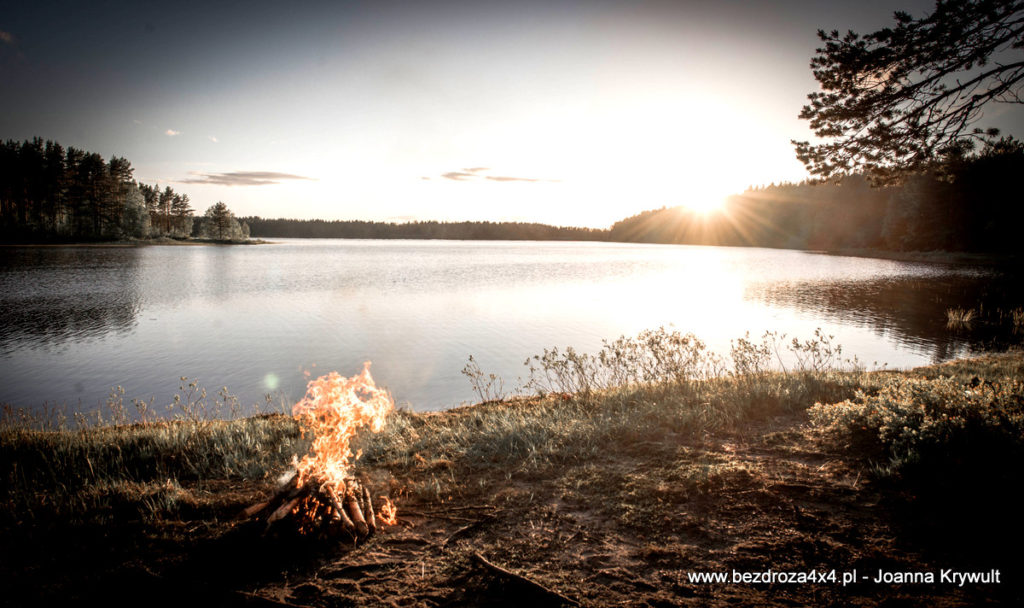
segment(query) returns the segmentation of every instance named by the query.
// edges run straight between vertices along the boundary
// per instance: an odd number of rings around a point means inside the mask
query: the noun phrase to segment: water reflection
[[[1008,275],[970,269],[818,255],[782,250],[592,243],[283,240],[278,244],[252,247],[0,248],[0,401],[31,408],[47,402],[90,409],[104,401],[112,386],[124,385],[127,399],[156,397],[158,405],[169,402],[184,376],[197,379],[214,394],[225,385],[246,404],[262,403],[267,392],[279,391],[283,399],[294,403],[305,391],[304,371],[356,373],[364,360],[373,360],[375,378],[394,392],[396,400],[419,410],[445,408],[475,397],[461,370],[469,355],[513,386],[526,373],[522,360],[553,346],[596,352],[602,341],[665,325],[699,335],[715,352],[728,352],[730,338],[772,330],[808,338],[817,326],[835,334],[846,355],[907,367],[1007,341],[983,322],[964,332],[945,329],[947,307],[1024,306],[1021,287]]]
[[[1024,305],[1024,284],[1014,275],[1002,272],[951,272],[926,277],[907,277],[852,281],[848,280],[760,283],[747,287],[745,297],[773,305],[823,313],[834,322],[871,327],[877,334],[889,337],[906,346],[928,352],[932,360],[938,362],[957,356],[968,350],[1002,349],[1024,341],[1024,336],[1014,332],[1005,312]],[[948,328],[946,311],[951,308],[975,309],[981,317],[968,327]]]
[[[111,334],[129,333],[136,324],[141,305],[138,281],[138,259],[131,249],[24,248],[0,250],[0,313],[4,321],[0,325],[0,354],[25,346],[37,347],[79,341]]]

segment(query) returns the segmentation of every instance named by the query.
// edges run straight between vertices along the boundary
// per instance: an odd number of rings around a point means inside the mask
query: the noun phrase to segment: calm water
[[[328,240],[281,240],[271,245],[242,247],[0,248],[0,401],[31,408],[50,403],[88,410],[103,402],[113,386],[124,386],[127,399],[156,397],[158,404],[169,402],[184,375],[198,380],[212,392],[225,385],[246,403],[263,403],[266,393],[292,403],[304,394],[307,371],[315,376],[334,370],[350,376],[368,359],[378,383],[389,387],[398,402],[418,410],[443,408],[474,400],[470,384],[460,372],[471,353],[485,371],[498,373],[512,383],[525,374],[524,359],[553,345],[595,351],[604,340],[664,325],[696,334],[724,354],[731,338],[773,330],[808,338],[819,325],[865,363],[901,368],[948,358],[984,343],[986,336],[946,330],[945,308],[987,302],[1021,303],[1018,281],[981,269],[839,257],[778,250],[591,243]]]

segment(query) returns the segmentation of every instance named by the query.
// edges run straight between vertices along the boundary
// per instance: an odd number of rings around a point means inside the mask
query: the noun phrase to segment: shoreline
[[[782,250],[841,257],[854,257],[916,263],[941,264],[963,266],[1009,267],[1024,262],[1019,255],[994,253],[942,251],[894,251],[870,248],[813,250],[807,249],[783,249]],[[124,248],[154,246],[213,246],[274,244],[274,241],[261,238],[252,238],[243,242],[226,242],[195,239],[173,239],[164,237],[156,239],[80,242],[25,242],[0,242],[0,248],[71,248]],[[609,241],[600,242],[632,244],[679,245],[690,246],[686,243],[643,243],[628,241]],[[462,241],[466,239],[402,239],[406,240],[444,240]],[[536,242],[570,242],[563,240],[542,240]],[[352,238],[340,237],[335,240],[365,240]],[[288,237],[301,239],[307,237]],[[712,248],[716,245],[704,245]]]
[[[227,241],[218,241],[195,239],[183,239],[160,238],[152,239],[82,242],[25,243],[11,242],[0,242],[0,248],[126,248],[156,246],[217,246],[273,244],[273,242],[255,238],[244,241],[231,242]]]
[[[880,477],[873,456],[814,422],[819,407],[842,408],[862,390],[873,396],[904,384],[939,390],[947,386],[1013,387],[1006,397],[1016,403],[1024,370],[1024,352],[978,356],[909,370],[766,373],[685,384],[620,387],[590,394],[551,394],[426,413],[394,412],[380,434],[362,434],[356,447],[363,453],[354,470],[360,482],[397,503],[399,523],[356,545],[290,537],[238,515],[275,492],[275,479],[308,445],[292,416],[272,415],[225,421],[159,422],[67,432],[0,432],[0,462],[18,462],[10,471],[9,510],[0,520],[0,537],[11,550],[0,552],[0,569],[12,583],[7,594],[28,604],[152,599],[177,606],[200,595],[226,604],[407,606],[525,604],[551,598],[493,578],[495,570],[480,569],[478,555],[581,605],[874,605],[885,602],[938,605],[1013,604],[1024,596],[1013,554],[1023,528],[1008,497],[1021,475],[1008,459],[992,461],[994,471],[976,471],[982,482],[937,466],[938,487],[905,476]],[[906,587],[894,582],[768,586],[693,580],[692,572],[977,572],[999,569],[1006,582]]]
[[[865,248],[856,249],[818,250],[803,250],[809,253],[823,255],[877,259],[917,263],[926,263],[965,266],[1009,266],[1022,263],[1020,256],[1012,254],[935,251],[894,251]]]

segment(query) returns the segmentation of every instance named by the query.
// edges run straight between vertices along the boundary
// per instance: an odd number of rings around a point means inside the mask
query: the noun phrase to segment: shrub
[[[931,379],[892,379],[873,395],[860,390],[853,399],[830,405],[816,403],[809,412],[812,421],[849,442],[852,447],[863,450],[865,456],[881,461],[877,470],[884,475],[896,474],[953,477],[961,474],[972,475],[982,471],[1005,471],[1004,462],[1017,462],[1024,453],[1024,387],[1020,380],[1007,378],[1000,382],[984,381],[976,377],[968,384],[942,377]]]

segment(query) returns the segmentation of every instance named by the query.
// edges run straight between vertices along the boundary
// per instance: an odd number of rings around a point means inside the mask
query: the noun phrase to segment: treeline
[[[607,230],[573,227],[558,227],[536,223],[502,222],[449,222],[423,221],[404,223],[283,219],[266,219],[258,217],[246,217],[242,219],[249,225],[253,237],[304,238],[423,239],[478,240],[606,240]]]
[[[772,247],[820,250],[871,248],[898,251],[1024,252],[1024,241],[1019,234],[1024,214],[1020,185],[1024,169],[1024,144],[1009,137],[974,153],[954,152],[927,172],[910,176],[901,185],[874,189],[863,176],[849,176],[836,183],[787,183],[750,189],[728,199],[721,212],[706,215],[679,208],[665,208],[644,212],[613,224],[607,237],[614,241]]]
[[[223,203],[212,205],[203,217],[196,218],[188,196],[169,187],[163,189],[134,181],[132,164],[124,158],[114,156],[107,162],[101,155],[71,147],[65,148],[57,142],[36,138],[22,142],[10,140],[0,143],[0,239],[10,242],[77,241],[139,239],[166,237],[181,239],[195,237],[227,241],[248,239],[247,226],[239,223]]]
[[[192,232],[192,212],[187,195],[177,193],[168,187],[161,191],[157,187],[138,183],[133,178],[133,168],[127,159],[114,156],[107,162],[101,155],[71,147],[65,148],[57,142],[35,138],[24,142],[9,140],[0,144],[0,235],[6,240],[36,241],[57,240],[104,240],[161,236],[186,236]]]
[[[211,206],[202,217],[195,217],[187,195],[135,182],[131,165],[125,158],[110,158],[36,138],[25,142],[8,141],[0,145],[0,239],[9,241],[84,240],[167,237],[238,241],[253,237],[496,240],[584,240],[768,247],[817,250],[870,249],[905,251],[1024,252],[1024,239],[1019,236],[1024,214],[1019,184],[1024,171],[1024,144],[1007,137],[976,152],[955,151],[927,172],[910,176],[901,185],[875,188],[862,176],[849,176],[836,183],[801,182],[758,187],[729,198],[721,211],[705,214],[678,207],[647,211],[617,222],[607,230],[513,222],[448,222],[426,221],[404,223],[248,218],[236,219],[222,202]]]

